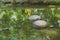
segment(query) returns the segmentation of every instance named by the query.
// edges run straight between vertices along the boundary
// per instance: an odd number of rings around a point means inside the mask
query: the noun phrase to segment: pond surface
[[[36,8],[24,8],[16,7],[14,11],[14,7],[3,7],[5,8],[1,7],[0,10],[0,39],[3,40],[60,40],[60,22],[57,20],[60,20],[60,8],[58,7],[52,8],[48,7]],[[33,15],[37,15],[41,16],[42,20],[44,20],[48,22],[48,26],[45,28],[40,28],[38,29],[34,28],[32,23],[34,23],[28,19],[29,17],[29,16]],[[37,9],[37,10],[36,11],[36,9]],[[59,22],[59,23],[58,24],[58,22]],[[52,26],[53,26],[53,27],[52,28]]]

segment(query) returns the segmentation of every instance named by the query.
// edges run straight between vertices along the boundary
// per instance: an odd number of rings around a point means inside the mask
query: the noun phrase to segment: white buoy
[[[40,28],[41,27],[42,28],[47,26],[47,22],[43,20],[38,20],[34,22],[33,21],[33,25],[35,25],[35,26]]]
[[[29,17],[29,20],[32,21],[41,19],[41,17],[37,15],[33,15]]]

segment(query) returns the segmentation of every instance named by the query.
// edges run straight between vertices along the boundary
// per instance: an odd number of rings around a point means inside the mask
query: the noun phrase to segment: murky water
[[[60,25],[60,21],[57,20],[60,20],[60,8],[23,8],[17,7],[16,10],[13,10],[13,8],[6,7],[8,8],[0,8],[0,40],[60,40],[60,34],[59,36],[60,32],[60,27],[59,29]],[[34,22],[29,20],[29,16],[31,16],[32,15],[37,15],[41,16],[41,20],[43,20],[47,22],[48,24],[46,28],[41,28],[37,29],[39,28],[34,28],[33,23]],[[38,23],[37,22],[37,24],[38,24]],[[36,25],[36,27],[37,27],[37,26]]]

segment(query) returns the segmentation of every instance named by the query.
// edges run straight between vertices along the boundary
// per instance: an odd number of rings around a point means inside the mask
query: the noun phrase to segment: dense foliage
[[[38,3],[39,5],[43,4],[47,4],[45,5],[50,4],[60,5],[60,0],[32,0],[34,1],[30,0],[0,0],[0,2],[4,2],[2,3],[9,2],[13,3],[16,2],[18,4],[31,4]]]

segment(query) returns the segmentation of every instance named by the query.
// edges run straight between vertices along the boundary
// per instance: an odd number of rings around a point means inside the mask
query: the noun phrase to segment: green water
[[[24,8],[16,7],[15,11],[14,8],[15,7],[4,7],[6,8],[1,7],[0,10],[0,40],[60,40],[60,29],[58,25],[57,21],[60,20],[60,8],[48,8],[50,7],[46,8],[48,7],[39,8]],[[39,14],[43,13],[44,17],[42,17],[42,20],[44,20],[48,22],[48,26],[47,28],[43,28],[39,30],[34,28],[32,22],[28,20],[28,17],[35,14],[37,15],[41,15]],[[32,10],[31,12],[29,11],[30,12],[25,12],[26,9]],[[34,13],[34,10],[37,9],[38,9],[38,12],[36,13]],[[54,27],[52,28],[49,27],[50,25],[54,25]],[[11,17],[14,15],[14,16],[12,19]],[[48,21],[47,20],[48,18]],[[6,28],[7,28],[7,29],[6,30]]]

